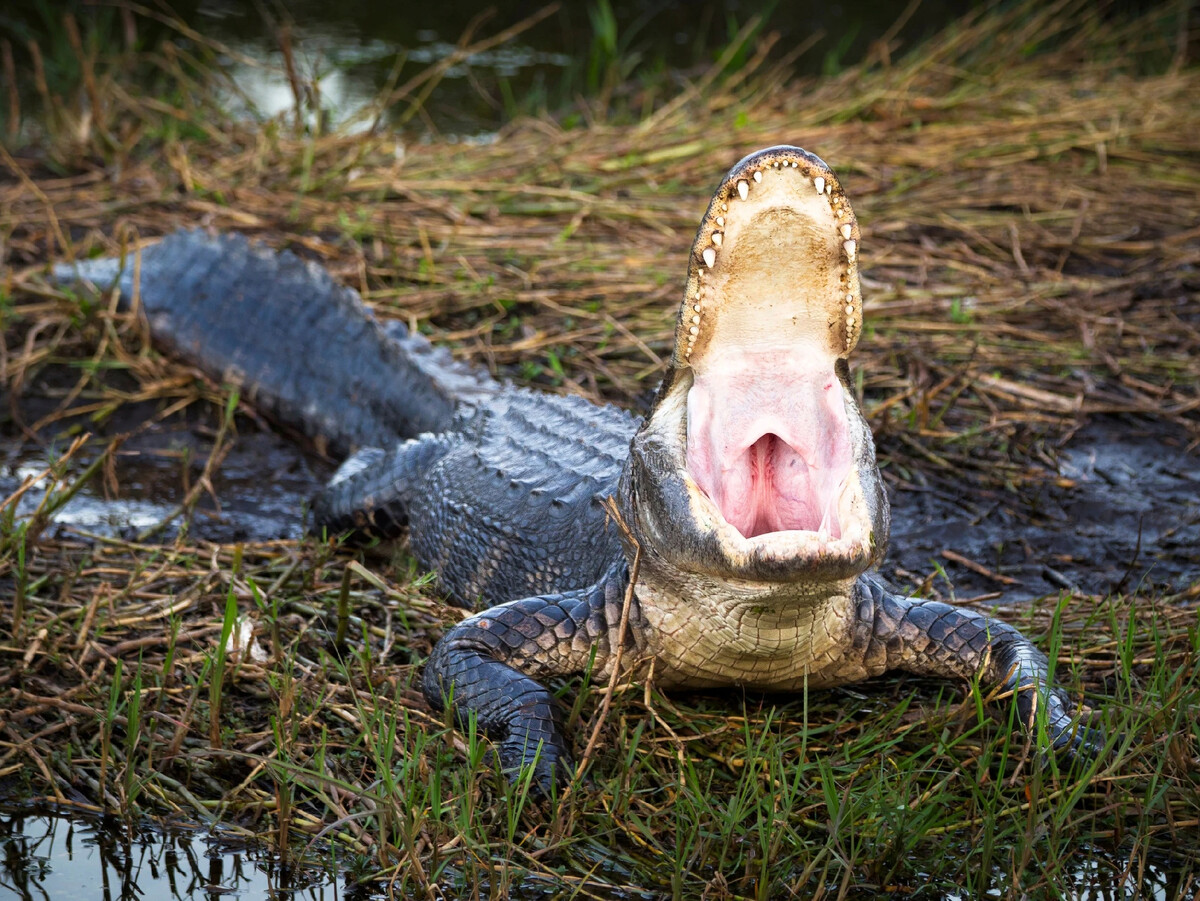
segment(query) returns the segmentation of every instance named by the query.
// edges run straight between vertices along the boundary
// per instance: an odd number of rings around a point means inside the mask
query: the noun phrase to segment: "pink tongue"
[[[697,376],[688,396],[687,470],[718,508],[724,518],[747,538],[782,529],[822,532],[837,539],[842,534],[836,506],[839,490],[851,466],[850,440],[841,387],[826,357],[816,354],[815,364],[779,352],[725,352],[720,362],[708,364]]]

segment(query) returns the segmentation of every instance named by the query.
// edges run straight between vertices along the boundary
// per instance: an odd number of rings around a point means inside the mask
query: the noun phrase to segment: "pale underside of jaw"
[[[843,389],[834,366],[855,344],[862,320],[856,263],[857,227],[842,194],[824,188],[834,181],[827,169],[807,172],[784,161],[749,171],[720,191],[697,243],[699,249],[688,287],[698,309],[685,311],[682,352],[694,378],[687,399],[687,470],[700,490],[713,502],[723,519],[747,540],[787,532],[805,544],[857,540],[863,533],[854,496],[858,480]]]

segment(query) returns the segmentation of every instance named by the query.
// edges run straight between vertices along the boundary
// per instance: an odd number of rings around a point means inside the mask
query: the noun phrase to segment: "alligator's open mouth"
[[[727,522],[748,538],[776,531],[802,530],[840,539],[848,524],[847,494],[855,469],[842,387],[834,365],[852,349],[860,330],[861,304],[856,267],[858,231],[854,215],[829,168],[821,160],[795,148],[774,148],[748,158],[734,168],[717,191],[697,235],[677,340],[677,361],[692,369],[694,380],[687,403],[687,470]]]
[[[833,173],[820,159],[794,147],[777,147],[755,154],[736,165],[716,192],[696,238],[675,344],[676,392],[686,391],[686,473],[692,508],[703,512],[729,553],[772,557],[816,555],[844,559],[870,557],[875,503],[864,492],[863,478],[877,479],[869,435],[847,384],[845,360],[861,331],[861,298],[857,268],[858,223]],[[683,413],[680,394],[666,404]]]
[[[655,549],[647,564],[669,566],[671,579],[717,574],[726,590],[736,578],[745,584],[796,583],[811,591],[862,572],[881,554],[887,542],[887,502],[875,464],[873,441],[850,385],[847,358],[861,333],[862,307],[857,265],[859,233],[855,217],[832,171],[818,158],[796,147],[774,147],[738,162],[719,186],[698,231],[677,326],[673,359],[654,409],[631,444],[627,503],[635,518],[638,544]]]

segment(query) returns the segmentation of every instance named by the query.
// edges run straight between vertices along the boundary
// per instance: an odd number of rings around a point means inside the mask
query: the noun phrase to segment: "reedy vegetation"
[[[544,118],[516,119],[491,146],[403,146],[382,127],[369,134],[323,134],[224,116],[187,54],[213,52],[200,36],[118,59],[81,52],[83,101],[43,117],[36,147],[2,154],[0,229],[6,251],[4,389],[16,398],[49,366],[75,366],[79,377],[34,431],[46,436],[100,427],[123,405],[157,403],[141,429],[200,406],[219,424],[211,453],[179,505],[185,523],[247,420],[237,398],[150,350],[137,319],[44,285],[46,262],[126,249],[185,224],[244,231],[320,260],[388,316],[413,322],[477,363],[548,387],[636,405],[657,381],[693,230],[718,174],[749,149],[786,140],[820,152],[846,182],[862,223],[867,329],[855,362],[888,479],[1020,497],[1046,478],[1055,443],[1089,414],[1135,414],[1169,424],[1182,442],[1200,438],[1200,230],[1200,72],[1186,61],[1188,20],[1174,6],[1121,25],[1059,2],[969,18],[905,57],[881,50],[869,62],[817,80],[797,80],[738,48],[740,68],[721,66],[627,125],[595,99],[577,129]],[[618,685],[587,780],[547,808],[494,774],[475,735],[453,733],[413,687],[419,665],[447,624],[460,617],[399,554],[388,564],[316,539],[223,546],[191,541],[184,526],[165,545],[47,531],[52,505],[96,472],[111,481],[118,442],[91,441],[27,492],[46,492],[42,513],[17,520],[12,497],[0,506],[0,775],[30,795],[85,809],[211,821],[429,898],[435,882],[481,896],[549,885],[585,897],[630,893],[707,897],[868,896],[877,892],[1069,896],[1089,872],[1134,890],[1195,891],[1200,883],[1200,582],[1173,596],[1142,585],[1114,598],[1069,594],[1003,612],[1049,650],[1062,680],[1101,713],[1111,754],[1089,763],[1038,762],[1006,724],[985,715],[977,692],[897,680],[799,698],[663,695],[639,685]],[[584,681],[560,693],[578,753],[596,725],[598,689]],[[223,652],[238,615],[252,619],[268,660]],[[160,72],[152,91],[127,78],[135,63]],[[422,99],[422,83],[391,92],[393,104]]]

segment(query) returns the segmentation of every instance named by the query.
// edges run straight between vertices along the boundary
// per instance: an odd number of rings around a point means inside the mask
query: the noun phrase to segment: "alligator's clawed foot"
[[[1021,691],[1018,703],[1018,712],[1030,731],[1036,733],[1038,725],[1032,702],[1034,697],[1039,697],[1039,702],[1046,705],[1045,728],[1049,743],[1048,749],[1070,758],[1077,758],[1083,761],[1089,761],[1100,757],[1105,753],[1106,737],[1102,729],[1090,724],[1087,716],[1081,716],[1073,703],[1060,691],[1056,689],[1038,695],[1032,690]]]
[[[530,789],[534,797],[549,799],[570,783],[574,769],[570,754],[559,742],[530,744],[523,735],[509,737],[500,744],[499,751],[501,769],[510,782],[519,785],[532,768]]]

